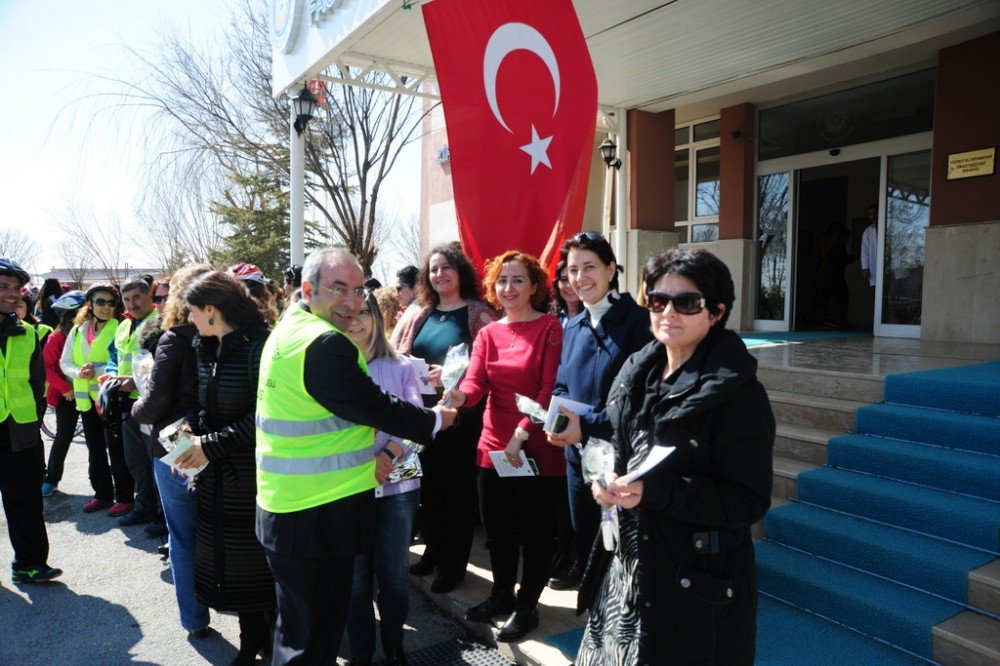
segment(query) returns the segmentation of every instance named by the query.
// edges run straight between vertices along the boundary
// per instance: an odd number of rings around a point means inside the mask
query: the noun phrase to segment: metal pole
[[[302,265],[304,261],[304,148],[305,140],[303,136],[298,134],[294,127],[296,116],[294,106],[289,99],[290,122],[289,120],[290,142],[290,260],[292,264]]]
[[[619,264],[625,267],[625,271],[623,289],[627,289],[632,282],[632,276],[636,274],[637,268],[629,265],[627,250],[628,183],[627,124],[627,114],[626,109],[621,108],[616,110],[618,155],[622,162],[621,167],[616,170],[616,188],[615,192],[616,202],[615,223],[616,227],[615,242],[615,253]]]

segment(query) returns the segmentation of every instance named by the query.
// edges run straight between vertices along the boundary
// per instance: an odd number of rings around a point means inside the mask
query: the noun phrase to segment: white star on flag
[[[547,150],[552,140],[552,136],[543,139],[540,138],[534,125],[531,126],[532,136],[532,142],[519,148],[531,156],[531,173],[533,174],[540,163],[545,165],[551,169],[551,164],[547,155]]]

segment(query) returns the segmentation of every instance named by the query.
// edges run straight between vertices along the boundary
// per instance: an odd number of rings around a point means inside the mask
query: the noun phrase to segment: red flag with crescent
[[[422,6],[446,121],[459,232],[464,249],[478,265],[510,248],[534,254],[550,267],[554,266],[563,240],[581,229],[594,142],[597,113],[597,83],[589,51],[571,0],[433,0]]]

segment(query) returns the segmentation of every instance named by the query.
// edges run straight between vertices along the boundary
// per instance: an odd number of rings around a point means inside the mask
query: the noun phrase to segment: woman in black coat
[[[575,664],[753,664],[755,648],[757,588],[751,527],[769,508],[774,420],[766,392],[755,376],[756,362],[736,334],[723,328],[734,299],[733,283],[726,265],[709,253],[672,250],[650,260],[646,266],[647,299],[655,341],[631,356],[616,379],[607,404],[614,431],[616,477],[638,467],[652,446],[676,447],[670,457],[632,484],[615,480],[605,489],[595,482],[591,489],[599,504],[619,509],[620,541],[611,555],[597,542],[581,588],[580,605],[592,611]]]
[[[201,276],[188,287],[184,295],[191,312],[190,319],[198,329],[195,345],[199,378],[198,409],[188,420],[193,432],[201,437],[201,445],[191,449],[178,459],[178,467],[188,468],[210,463],[195,479],[199,503],[195,565],[197,599],[216,610],[239,612],[241,647],[234,664],[253,663],[258,652],[270,652],[275,605],[274,581],[254,531],[256,482],[254,422],[260,355],[269,332],[256,305],[240,280],[214,270]]]

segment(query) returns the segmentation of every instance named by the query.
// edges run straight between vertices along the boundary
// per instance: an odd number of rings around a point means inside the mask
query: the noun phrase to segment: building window
[[[718,223],[720,186],[720,119],[709,119],[676,127],[675,132],[675,229],[679,236],[679,243],[700,243],[717,241],[719,237]]]

